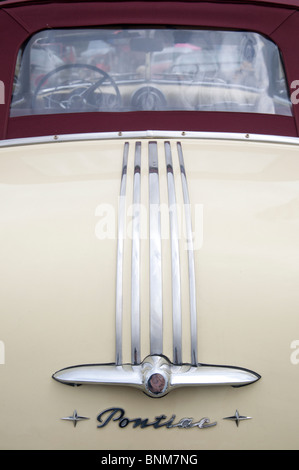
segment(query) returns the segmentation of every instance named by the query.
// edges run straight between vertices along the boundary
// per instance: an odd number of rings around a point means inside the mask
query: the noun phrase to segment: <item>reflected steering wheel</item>
[[[48,104],[48,109],[61,109],[64,111],[71,111],[72,109],[85,108],[97,111],[101,109],[106,109],[110,111],[119,108],[121,101],[121,97],[119,89],[114,80],[108,73],[95,66],[87,64],[66,64],[52,70],[41,78],[32,97],[32,109],[35,110],[38,108],[38,96],[44,84],[54,75],[61,72],[61,71],[73,68],[84,69],[88,69],[97,73],[101,76],[95,83],[89,84],[85,83],[82,79],[74,83],[74,90],[69,95],[67,99],[59,100],[54,98],[55,92],[61,85],[62,89],[67,84],[57,85],[54,87],[48,87],[52,90],[49,91]],[[110,83],[113,88],[115,93],[96,93],[96,90],[105,82]],[[69,82],[69,86],[73,85]]]

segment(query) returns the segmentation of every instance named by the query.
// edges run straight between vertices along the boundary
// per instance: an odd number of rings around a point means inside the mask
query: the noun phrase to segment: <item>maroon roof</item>
[[[165,130],[216,131],[273,134],[299,136],[299,105],[293,105],[294,117],[258,114],[185,111],[118,113],[84,113],[84,119],[76,114],[39,116],[9,117],[10,96],[12,92],[15,64],[18,51],[22,44],[35,32],[48,28],[127,24],[155,24],[210,27],[255,31],[272,39],[280,49],[285,66],[288,85],[299,78],[298,46],[299,42],[299,0],[290,0],[230,1],[171,1],[63,1],[7,0],[0,3],[0,43],[6,47],[0,47],[0,79],[5,85],[5,104],[0,105],[0,139],[31,136],[87,132],[138,130],[154,129]]]
[[[226,3],[230,4],[234,3],[245,4],[265,5],[270,6],[292,7],[299,7],[299,0],[178,0],[183,2],[210,3]],[[5,7],[9,6],[13,6],[29,4],[40,4],[49,3],[53,4],[62,3],[80,3],[89,2],[93,1],[99,3],[103,0],[53,0],[55,1],[47,0],[0,0],[0,5]],[[117,0],[109,0],[112,1],[119,1]],[[133,1],[139,1],[137,0],[130,0]],[[147,1],[149,0],[142,0]],[[167,0],[172,1],[174,0]],[[157,0],[155,1],[161,1]]]

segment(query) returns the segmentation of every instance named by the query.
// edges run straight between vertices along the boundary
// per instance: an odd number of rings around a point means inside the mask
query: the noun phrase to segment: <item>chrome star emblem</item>
[[[74,427],[76,427],[77,423],[78,422],[83,420],[90,419],[87,417],[79,416],[76,410],[74,410],[73,415],[68,417],[60,418],[63,420],[73,421]]]
[[[237,426],[239,426],[239,422],[243,420],[253,419],[251,417],[243,416],[240,415],[237,409],[234,416],[233,416],[222,418],[224,419],[231,420],[235,421]]]

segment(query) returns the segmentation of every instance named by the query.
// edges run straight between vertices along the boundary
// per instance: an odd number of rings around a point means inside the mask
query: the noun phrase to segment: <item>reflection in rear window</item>
[[[20,52],[15,74],[15,81],[11,107],[11,116],[54,113],[156,111],[175,110],[241,112],[292,115],[283,67],[278,49],[271,41],[256,33],[232,31],[166,29],[104,29],[48,30],[35,34]]]

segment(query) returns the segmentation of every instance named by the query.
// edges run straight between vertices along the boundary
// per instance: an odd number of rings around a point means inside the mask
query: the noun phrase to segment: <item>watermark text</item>
[[[0,104],[5,104],[5,87],[4,82],[0,80]]]
[[[6,364],[5,363],[5,347],[4,342],[0,340],[0,365]]]
[[[295,365],[299,364],[299,340],[293,340],[290,346],[293,351],[291,354],[290,359],[292,364]]]
[[[151,235],[150,225],[152,221],[159,217],[161,222],[159,229],[155,235],[163,240],[169,240],[175,238],[182,241],[184,249],[198,250],[202,248],[203,242],[203,204],[187,205],[177,205],[169,206],[165,204],[156,205],[152,204],[148,207],[141,204],[133,204],[128,206],[125,210],[123,216],[123,230],[119,233],[119,228],[118,211],[112,204],[100,204],[96,207],[95,214],[99,219],[95,227],[95,234],[97,239],[102,240],[113,240],[121,238],[125,238],[132,239],[137,237],[141,240],[145,240],[150,239]],[[136,227],[138,227],[138,234],[136,234]],[[122,208],[126,207],[122,204]]]

